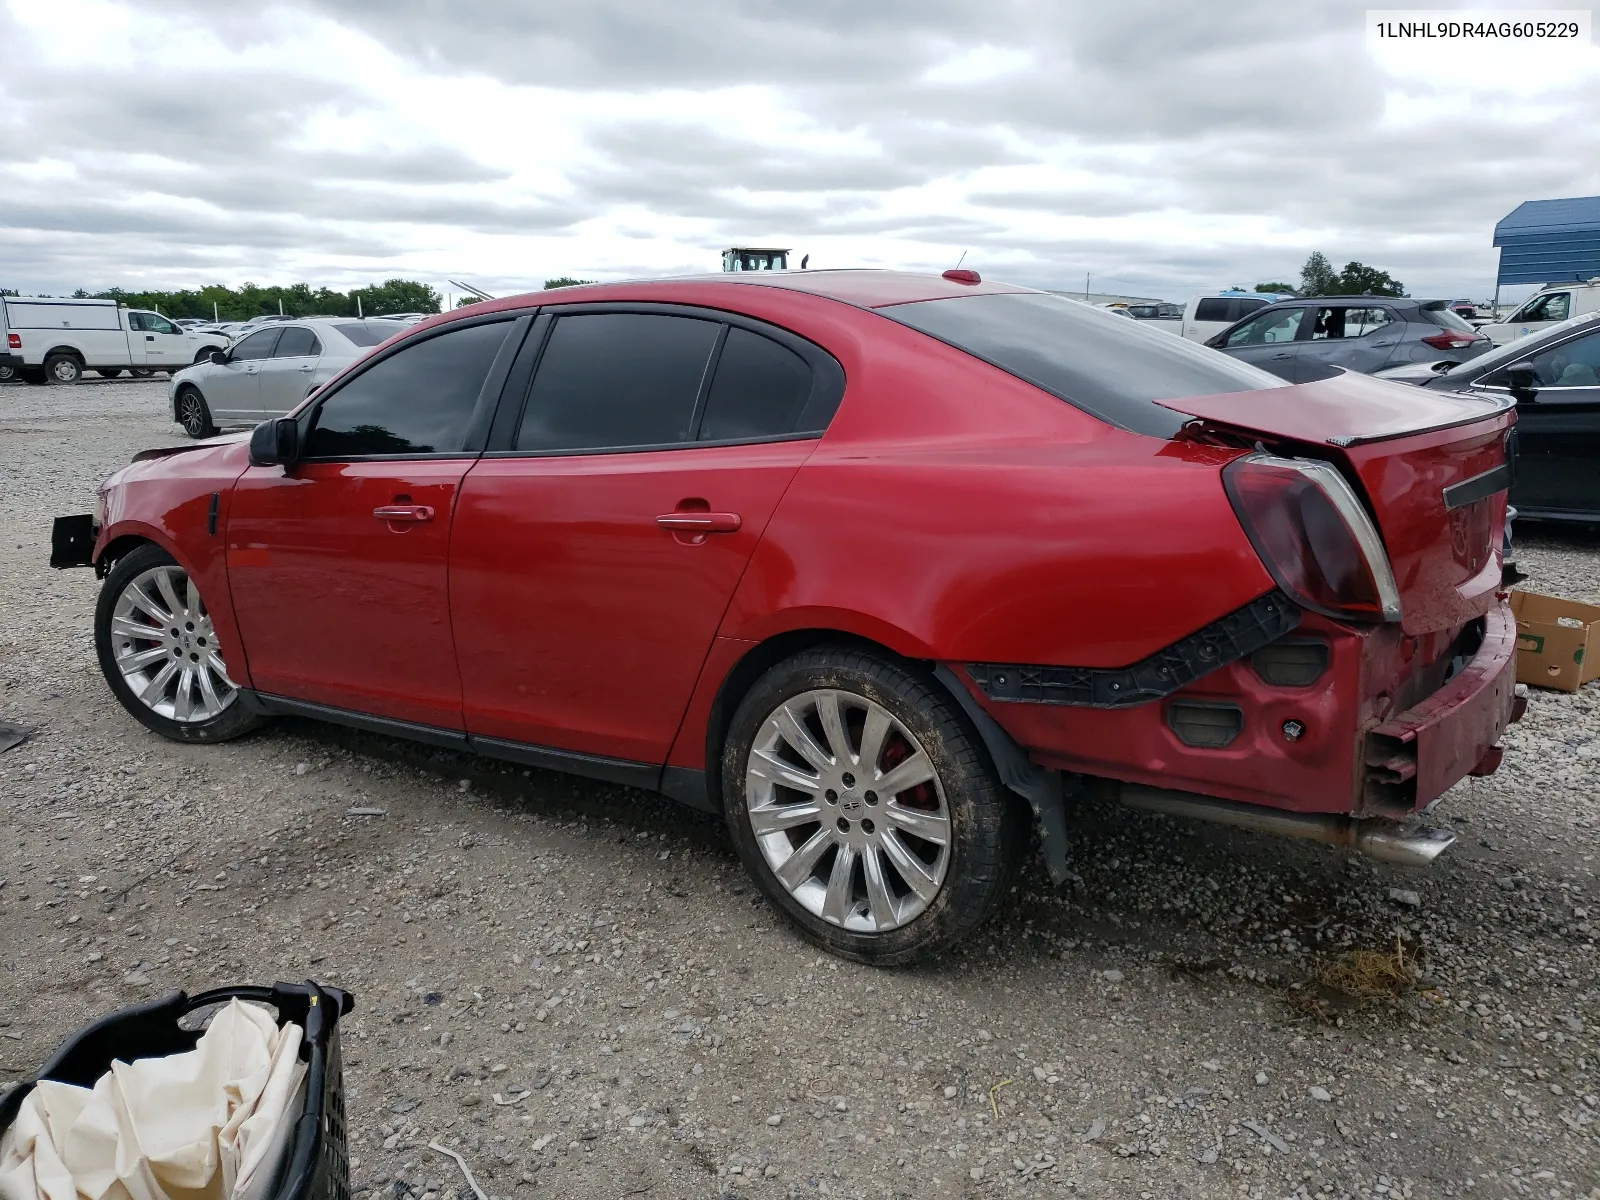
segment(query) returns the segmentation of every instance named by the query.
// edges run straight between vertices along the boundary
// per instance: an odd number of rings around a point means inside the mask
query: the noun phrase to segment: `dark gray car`
[[[1502,402],[1508,396],[1516,402],[1517,420],[1513,433],[1515,460],[1509,498],[1520,515],[1532,518],[1600,523],[1600,360],[1600,313],[1589,313],[1499,347],[1473,361],[1440,370],[1440,364],[1385,372],[1383,377],[1436,390],[1479,396]]]
[[[1367,374],[1398,365],[1448,358],[1462,363],[1492,348],[1492,342],[1449,309],[1448,301],[1366,296],[1307,297],[1273,304],[1236,322],[1204,343],[1296,384],[1329,377],[1341,369]]]

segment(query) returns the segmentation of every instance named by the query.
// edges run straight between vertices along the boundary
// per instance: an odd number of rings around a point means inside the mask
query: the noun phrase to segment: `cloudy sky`
[[[1378,43],[1362,3],[1262,0],[1200,5],[1179,0],[296,0],[285,4],[0,0],[0,285],[29,291],[307,281],[341,288],[401,274],[447,289],[450,276],[502,294],[559,274],[607,278],[714,270],[726,244],[793,246],[816,266],[950,267],[959,256],[985,273],[1039,286],[1101,290],[1179,298],[1199,289],[1295,278],[1311,249],[1389,269],[1416,294],[1485,297],[1493,288],[1492,224],[1526,198],[1600,194],[1600,47]],[[1533,9],[1500,0],[1501,15]]]

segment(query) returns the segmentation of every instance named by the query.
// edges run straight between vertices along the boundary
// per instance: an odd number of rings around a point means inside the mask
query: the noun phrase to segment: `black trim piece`
[[[1444,488],[1442,492],[1446,509],[1453,510],[1469,505],[1499,492],[1508,490],[1511,482],[1511,468],[1506,461],[1476,476]]]
[[[819,440],[823,435],[817,431],[782,435],[706,441],[682,441],[647,445],[531,451],[503,450],[485,451],[481,457],[495,459],[534,459],[595,456],[662,451],[686,451],[722,447]],[[447,455],[440,457],[459,457]]]
[[[221,492],[212,492],[208,508],[207,531],[209,536],[216,536],[218,531],[218,523]]]
[[[486,376],[469,422],[463,445],[463,452],[475,455],[481,453],[486,446],[493,421],[503,393],[506,381],[534,318],[531,313],[524,313],[517,318],[498,351]]]
[[[50,567],[58,569],[92,566],[93,550],[97,537],[92,514],[56,517],[52,525]]]
[[[547,310],[537,315],[530,334],[525,338],[503,389],[487,441],[486,454],[493,456],[512,451],[530,390],[533,375],[555,321]]]
[[[292,699],[256,692],[254,698],[259,712],[275,715],[300,716],[447,748],[465,750],[469,748],[467,736],[464,732],[381,717],[311,702]]]
[[[983,663],[966,665],[969,674],[989,699],[1016,702],[1116,708],[1140,705],[1170,695],[1220,667],[1243,658],[1297,628],[1302,611],[1282,592],[1275,589],[1139,662],[1123,668],[1094,668]]]
[[[1018,744],[976,701],[969,690],[945,664],[937,664],[934,669],[935,678],[961,707],[976,728],[1004,785],[1029,803],[1034,812],[1040,835],[1040,849],[1053,883],[1058,887],[1071,877],[1066,853],[1067,841],[1064,816],[1064,781],[1062,773],[1031,762]]]
[[[729,334],[730,325],[722,323],[719,328],[717,336],[704,370],[703,375],[692,412],[689,432],[687,440],[692,443],[698,440],[710,392]]]
[[[692,808],[720,815],[723,810],[710,796],[707,773],[703,770],[668,765],[661,770],[660,792],[669,798]]]
[[[659,790],[662,770],[660,766],[628,760],[621,760],[499,739],[470,736],[466,740],[468,748],[484,755],[538,767],[653,791]]]

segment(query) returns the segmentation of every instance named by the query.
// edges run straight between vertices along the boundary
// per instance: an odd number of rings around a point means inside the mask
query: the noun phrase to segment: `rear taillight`
[[[16,333],[8,333],[8,347],[11,349],[20,349],[22,345],[21,336]]]
[[[1375,527],[1352,489],[1335,468],[1323,461],[1256,453],[1235,461],[1224,470],[1224,485],[1238,517],[1262,561],[1282,589],[1301,606],[1336,618],[1357,620],[1398,621],[1401,615],[1399,595],[1388,559]]]
[[[1436,349],[1443,350],[1456,350],[1486,340],[1484,335],[1453,330],[1446,330],[1421,338],[1422,342]]]

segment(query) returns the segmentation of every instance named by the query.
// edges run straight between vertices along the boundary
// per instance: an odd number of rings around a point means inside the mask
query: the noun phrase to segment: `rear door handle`
[[[314,366],[310,365],[303,365],[297,368],[300,372],[309,373],[314,370]]]
[[[431,521],[435,515],[432,506],[396,504],[374,508],[373,513],[375,518],[392,522],[422,522]]]
[[[1293,357],[1293,352],[1283,352],[1271,356],[1273,360],[1285,360]]]
[[[657,516],[656,521],[660,527],[678,532],[701,533],[726,533],[739,531],[742,521],[737,513],[678,511]]]

